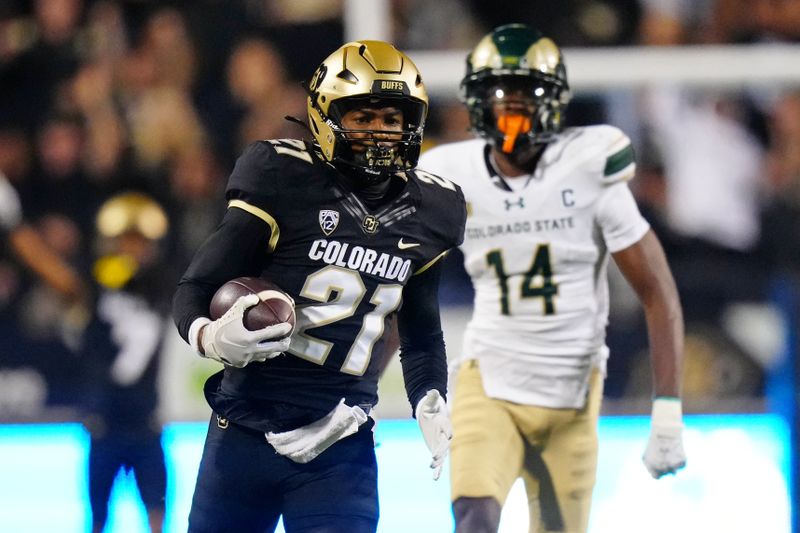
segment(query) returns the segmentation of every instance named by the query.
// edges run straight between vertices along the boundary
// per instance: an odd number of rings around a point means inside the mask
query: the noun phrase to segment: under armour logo
[[[511,210],[512,207],[515,207],[524,208],[525,206],[523,197],[519,197],[519,199],[515,202],[513,202],[509,200],[504,200],[506,209],[507,211]]]

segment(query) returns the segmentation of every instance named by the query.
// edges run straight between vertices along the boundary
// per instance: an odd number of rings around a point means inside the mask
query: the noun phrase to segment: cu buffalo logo
[[[316,70],[311,79],[309,85],[309,90],[312,92],[316,92],[320,84],[325,77],[327,71],[327,67],[323,64]]]
[[[337,228],[339,221],[339,212],[334,210],[320,210],[319,215],[319,223],[323,232],[326,236],[330,236],[333,231]]]
[[[372,215],[366,215],[363,221],[362,226],[365,232],[369,234],[373,234],[377,232],[379,224],[378,219]]]

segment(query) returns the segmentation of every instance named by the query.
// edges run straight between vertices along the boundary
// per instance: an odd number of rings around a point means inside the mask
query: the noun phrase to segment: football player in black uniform
[[[308,115],[314,142],[282,139],[257,142],[248,147],[236,163],[227,188],[228,209],[217,231],[203,244],[180,282],[174,300],[174,317],[180,333],[201,355],[225,362],[225,369],[209,379],[204,390],[213,411],[189,518],[190,532],[272,531],[282,514],[287,531],[375,532],[378,518],[377,474],[370,410],[377,402],[377,385],[389,321],[396,313],[401,341],[401,360],[407,393],[433,458],[434,478],[438,476],[452,437],[446,406],[446,361],[437,297],[442,256],[462,241],[466,212],[462,191],[450,181],[416,170],[428,101],[420,74],[409,58],[386,42],[360,41],[345,44],[322,63],[309,82]],[[218,286],[237,276],[262,276],[283,288],[296,302],[297,327],[282,323],[255,332],[244,329],[242,313],[259,300],[255,295],[242,297],[218,320],[207,319],[209,303]]]
[[[98,258],[93,267],[94,292],[85,298],[92,306],[87,315],[88,320],[80,332],[79,350],[84,369],[85,385],[81,392],[84,424],[91,436],[88,469],[90,499],[93,519],[92,530],[98,533],[104,530],[108,516],[108,504],[115,478],[121,468],[132,470],[147,513],[151,532],[162,531],[164,517],[167,476],[161,440],[161,424],[157,417],[157,387],[159,355],[167,328],[169,309],[168,286],[172,283],[162,251],[163,241],[168,229],[168,220],[162,207],[147,195],[127,191],[108,199],[101,207],[96,218]]]

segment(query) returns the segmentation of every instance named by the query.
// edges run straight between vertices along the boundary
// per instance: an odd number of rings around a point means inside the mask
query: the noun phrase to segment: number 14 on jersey
[[[519,298],[542,298],[544,315],[555,315],[554,297],[558,295],[558,285],[553,282],[550,254],[550,248],[548,244],[539,244],[536,249],[531,266],[524,275],[520,287]],[[498,279],[501,293],[500,304],[502,315],[511,315],[509,301],[509,277],[505,267],[502,250],[492,250],[486,254],[487,265],[493,268]]]

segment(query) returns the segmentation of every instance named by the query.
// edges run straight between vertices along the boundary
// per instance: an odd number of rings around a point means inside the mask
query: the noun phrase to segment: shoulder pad
[[[560,134],[559,138],[549,156],[552,159],[559,160],[563,158],[582,162],[579,167],[590,181],[604,186],[633,178],[635,170],[634,155],[630,139],[618,128],[607,125],[596,125],[570,128]]]
[[[233,197],[269,194],[273,184],[271,179],[276,158],[274,149],[271,144],[264,141],[258,141],[248,146],[239,157],[229,178],[226,190],[226,194],[229,198]]]
[[[460,187],[452,181],[431,172],[417,168],[411,172],[416,178],[424,192],[439,195],[456,194],[460,191]],[[437,191],[437,189],[443,189],[443,191]]]
[[[409,172],[410,179],[415,179],[419,184],[421,192],[421,199],[425,213],[426,223],[442,240],[444,250],[460,245],[463,240],[466,217],[466,205],[463,192],[460,186],[449,180],[419,168]]]
[[[307,145],[303,141],[294,139],[272,140],[258,141],[248,146],[237,160],[228,182],[226,192],[227,200],[240,199],[247,201],[256,198],[273,197],[289,187],[296,186],[302,182],[296,178],[301,175],[307,175],[312,167],[317,161],[310,152]]]
[[[594,139],[601,151],[601,155],[604,162],[600,176],[601,182],[606,185],[632,179],[635,173],[635,160],[633,147],[630,138],[619,129],[613,126],[604,125],[591,127]]]

